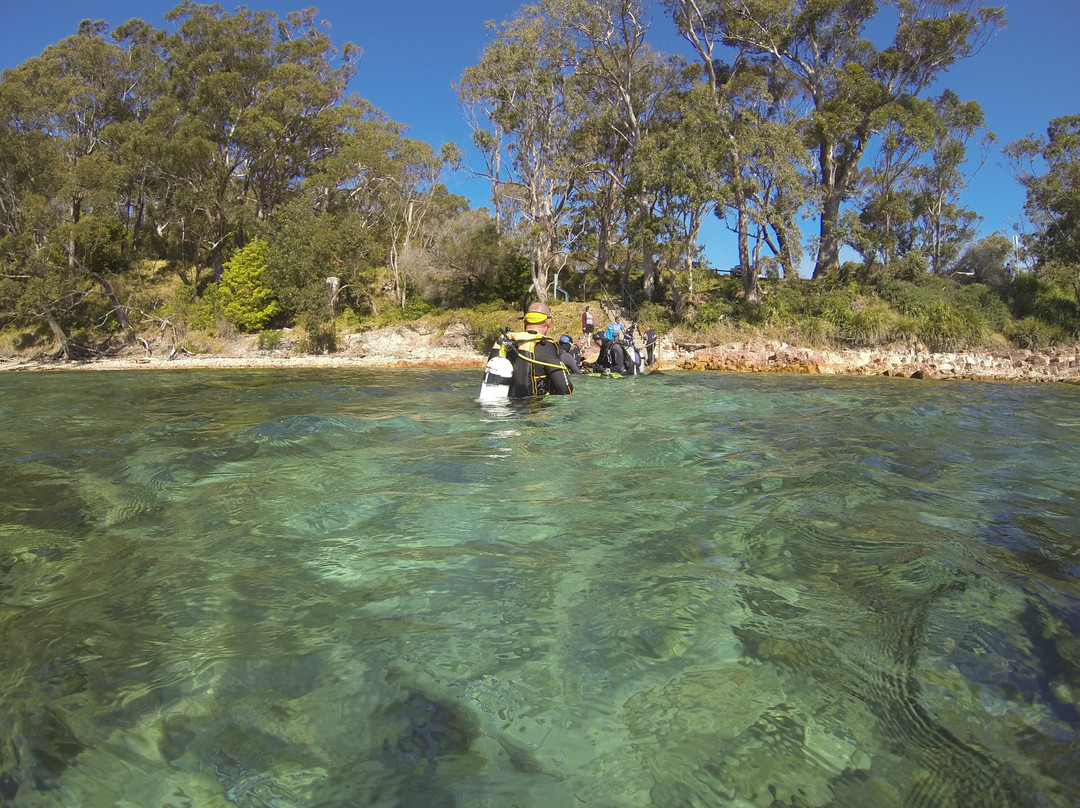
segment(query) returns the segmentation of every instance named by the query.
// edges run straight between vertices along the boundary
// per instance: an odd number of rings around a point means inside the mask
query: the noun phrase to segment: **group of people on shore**
[[[627,375],[638,373],[655,364],[655,347],[658,339],[651,326],[640,324],[644,341],[644,356],[635,341],[635,330],[640,326],[634,322],[628,327],[624,324],[621,316],[616,316],[604,331],[594,330],[594,321],[590,306],[586,305],[582,315],[582,336],[579,340],[579,344],[592,342],[599,353],[588,369],[594,369]],[[561,339],[567,339],[565,334]]]
[[[556,341],[547,336],[552,324],[550,307],[542,303],[533,303],[524,316],[525,331],[519,332],[506,331],[492,347],[482,393],[516,398],[552,394],[562,395],[572,393],[571,375],[585,373],[635,375],[654,365],[657,336],[651,327],[643,325],[644,355],[635,343],[636,322],[626,326],[619,315],[602,331],[593,331],[594,321],[590,306],[586,306],[582,316],[582,335],[576,340],[564,333]],[[596,348],[596,355],[591,358],[591,348]]]

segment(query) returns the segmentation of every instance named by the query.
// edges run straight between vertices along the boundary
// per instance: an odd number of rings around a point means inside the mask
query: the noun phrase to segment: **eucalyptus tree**
[[[399,305],[405,307],[410,281],[415,281],[430,252],[417,243],[432,219],[437,218],[459,207],[460,196],[452,199],[439,180],[446,165],[455,161],[456,146],[447,143],[439,153],[426,142],[402,137],[392,153],[392,173],[387,177],[389,193],[384,196],[381,206],[388,236],[388,262],[393,274],[395,290]]]
[[[802,237],[795,218],[806,202],[806,151],[796,129],[798,114],[793,105],[793,81],[770,66],[757,63],[745,53],[729,49],[724,21],[716,5],[688,0],[664,0],[680,32],[699,57],[705,86],[710,90],[702,99],[715,107],[714,126],[709,136],[725,154],[722,170],[724,181],[718,191],[716,213],[735,234],[745,299],[758,300],[758,261],[766,246],[787,275],[796,272]],[[732,63],[724,62],[724,56],[734,55]]]
[[[598,162],[614,185],[626,189],[627,177],[617,168],[632,166],[635,152],[656,116],[663,99],[682,88],[683,70],[681,61],[668,59],[652,49],[646,42],[649,26],[646,7],[637,0],[577,0],[569,4],[566,25],[581,41],[582,57],[576,69],[583,90],[589,94],[596,121],[610,131],[609,149],[597,153]],[[656,270],[654,261],[655,235],[647,224],[652,219],[651,200],[644,196],[626,199],[626,206],[634,210],[639,223],[638,232],[645,297],[652,299],[656,283]]]
[[[694,103],[709,106],[710,130],[701,134],[710,148],[719,149],[724,159],[717,165],[722,180],[716,184],[714,212],[720,220],[729,221],[729,215],[734,218],[728,226],[735,235],[739,260],[739,270],[746,299],[753,301],[758,299],[757,273],[754,269],[750,247],[752,222],[750,197],[753,184],[748,176],[750,159],[747,152],[752,147],[748,140],[754,137],[755,117],[744,113],[740,106],[752,99],[741,74],[737,80],[735,74],[742,73],[741,65],[731,66],[723,61],[726,50],[723,40],[723,29],[715,25],[707,10],[691,0],[683,1],[668,0],[667,5],[681,33],[699,58],[706,92],[693,95]]]
[[[933,272],[942,273],[970,238],[976,215],[960,206],[958,197],[967,184],[965,168],[969,161],[969,147],[980,132],[981,157],[975,170],[984,162],[995,135],[985,130],[982,109],[975,101],[962,102],[954,92],[946,90],[935,100],[907,96],[886,110],[887,120],[881,131],[873,161],[867,171],[859,210],[845,215],[846,237],[870,264],[879,259],[885,266],[917,247],[925,253]]]
[[[878,262],[887,266],[896,258],[902,257],[915,245],[917,238],[917,207],[914,190],[910,186],[911,173],[915,165],[931,148],[940,131],[940,119],[932,101],[908,96],[891,106],[871,154],[858,210],[845,217],[846,238],[860,253],[868,264]]]
[[[1016,177],[1026,192],[1024,211],[1035,230],[1026,240],[1026,245],[1040,264],[1058,262],[1080,267],[1080,114],[1055,118],[1050,121],[1045,135],[1037,136],[1032,133],[1007,145],[1004,150]]]
[[[399,306],[405,307],[410,287],[410,274],[423,263],[418,261],[417,242],[430,218],[444,214],[447,206],[461,206],[460,197],[450,202],[440,179],[445,169],[460,162],[460,153],[455,144],[447,142],[437,152],[429,143],[405,137],[406,126],[391,120],[381,111],[359,98],[353,98],[350,102],[339,106],[340,124],[331,149],[313,163],[305,185],[316,192],[324,209],[332,202],[346,207],[361,225],[369,229],[382,246],[383,257],[392,274],[395,297]]]
[[[816,177],[820,199],[820,230],[815,278],[838,267],[842,231],[839,222],[843,201],[858,189],[861,162],[866,149],[885,122],[885,111],[903,97],[919,95],[958,59],[973,55],[994,30],[1005,23],[1002,8],[984,7],[979,0],[890,0],[886,4],[868,0],[665,0],[681,30],[710,31],[711,41],[722,41],[742,58],[777,70],[799,87],[808,108],[804,136],[816,153]],[[885,24],[886,16],[877,16],[881,5],[893,6],[895,27],[890,46],[878,49],[865,35],[868,24]]]
[[[710,138],[721,144],[727,155],[726,175],[730,180],[742,174],[743,152],[736,136],[736,115],[723,88],[732,73],[731,67],[722,59],[726,54],[725,32],[719,12],[709,3],[700,3],[695,0],[664,0],[676,26],[700,60],[708,93],[704,101],[715,108],[714,127]],[[735,226],[740,272],[744,280],[746,294],[751,299],[756,298],[756,285],[750,265],[747,205],[744,186],[738,182],[730,182],[727,186],[723,203],[716,208],[718,217],[726,207],[735,211]]]
[[[711,98],[711,90],[699,83],[667,97],[658,118],[645,134],[635,153],[632,188],[637,194],[655,199],[656,205],[656,224],[666,254],[664,264],[668,267],[673,309],[677,320],[682,318],[684,294],[694,295],[694,266],[700,256],[699,234],[704,220],[724,197],[726,154],[713,134],[717,126],[717,109]]]
[[[931,272],[944,273],[974,236],[974,225],[980,217],[960,204],[960,194],[967,185],[964,165],[969,162],[969,145],[980,135],[978,145],[981,151],[979,166],[985,161],[990,147],[996,140],[994,134],[986,130],[984,115],[980,105],[974,101],[962,102],[954,92],[946,90],[934,102],[937,119],[936,131],[928,149],[928,159],[915,166],[909,181],[916,195],[922,228],[921,240],[930,262]]]
[[[165,16],[178,27],[161,46],[167,63],[166,93],[158,102],[163,132],[168,132],[167,158],[172,189],[167,206],[169,218],[158,225],[181,232],[184,243],[193,245],[197,261],[213,267],[215,280],[220,278],[224,255],[231,245],[244,243],[244,226],[267,216],[301,180],[311,158],[333,142],[334,127],[321,116],[341,99],[358,52],[348,43],[340,55],[314,21],[314,9],[289,14],[285,21],[266,11],[252,12],[242,6],[230,15],[218,5],[202,5],[186,0]]]
[[[495,39],[485,49],[479,62],[465,70],[459,86],[459,98],[474,128],[473,142],[485,158],[486,178],[491,182],[496,208],[506,214],[530,256],[532,291],[542,301],[549,299],[548,285],[551,274],[564,266],[577,233],[574,214],[586,178],[595,170],[595,158],[573,148],[574,138],[587,114],[587,97],[574,70],[581,60],[580,46],[564,24],[567,0],[543,0],[523,7],[514,18],[498,26]]]
[[[136,257],[164,244],[157,236],[155,214],[168,195],[167,170],[165,157],[172,132],[170,128],[176,116],[168,105],[158,103],[166,93],[166,61],[163,47],[167,34],[142,20],[133,19],[113,29],[112,37],[123,49],[125,71],[132,79],[124,95],[131,117],[110,126],[110,139],[115,146],[121,174],[121,183],[117,204],[125,228],[126,248]],[[160,258],[167,252],[158,248],[153,254]]]
[[[126,307],[121,303],[107,275],[120,268],[120,242],[116,198],[119,177],[115,147],[110,142],[110,129],[131,116],[124,97],[132,79],[124,69],[123,49],[105,39],[105,23],[84,21],[75,35],[45,49],[42,55],[4,72],[0,86],[5,126],[13,152],[5,162],[6,256],[9,267],[7,293],[16,304],[7,311],[24,321],[38,319],[48,323],[66,356],[68,349],[66,318],[93,297],[100,297],[107,303],[102,316],[111,317],[124,329],[130,328]]]
[[[578,234],[574,244],[574,252],[585,265],[592,265],[598,277],[603,278],[617,259],[616,246],[621,240],[626,221],[625,191],[630,173],[630,155],[624,142],[616,134],[616,127],[607,119],[610,114],[602,115],[595,109],[575,134],[572,146],[580,152],[596,156],[595,169],[585,175],[577,194],[578,200],[575,222],[570,228]]]
[[[785,277],[797,277],[802,237],[798,219],[808,201],[809,185],[806,179],[811,161],[800,135],[790,82],[776,72],[753,65],[737,64],[722,87],[732,114],[729,131],[737,148],[740,160],[731,162],[729,180],[732,190],[725,203],[741,217],[740,238],[747,234],[752,245],[748,257],[740,249],[741,265],[751,271],[743,273],[743,287],[747,299],[757,299],[757,280],[762,274],[763,250],[770,250],[769,262],[778,266]]]
[[[72,273],[67,270],[61,247],[55,243],[55,229],[62,215],[58,201],[63,198],[65,160],[55,141],[45,132],[27,123],[19,112],[25,100],[26,86],[11,81],[10,73],[5,72],[0,88],[0,188],[0,324],[47,324],[65,356],[69,356],[67,315],[80,301],[86,287],[72,288]]]

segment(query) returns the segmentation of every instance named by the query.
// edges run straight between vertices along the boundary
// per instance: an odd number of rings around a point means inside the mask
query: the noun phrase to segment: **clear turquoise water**
[[[1080,504],[1080,389],[1076,387],[673,373],[621,380],[581,379],[574,396],[496,410],[477,404],[478,372],[307,371],[0,373],[0,800],[3,806],[328,806],[1074,806],[1080,803]]]

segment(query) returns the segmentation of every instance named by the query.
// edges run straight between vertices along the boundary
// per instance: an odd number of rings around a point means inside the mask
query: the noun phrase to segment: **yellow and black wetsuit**
[[[516,398],[553,394],[560,395],[572,394],[572,388],[567,371],[559,356],[557,345],[546,337],[531,331],[519,332],[508,332],[492,349],[492,356],[502,354],[513,362],[513,375],[510,383],[509,397]],[[506,346],[506,341],[512,341],[513,350]]]

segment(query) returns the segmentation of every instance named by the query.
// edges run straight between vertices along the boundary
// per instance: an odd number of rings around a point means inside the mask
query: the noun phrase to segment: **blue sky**
[[[350,40],[363,48],[363,56],[351,88],[385,111],[393,119],[411,127],[410,135],[435,145],[452,140],[466,148],[471,134],[460,114],[453,86],[466,67],[477,62],[490,36],[484,21],[509,19],[523,3],[516,0],[405,0],[393,4],[380,0],[330,0],[289,3],[275,1],[247,3],[249,8],[268,8],[280,14],[314,4],[328,23],[335,46]],[[977,56],[954,65],[937,88],[950,87],[966,100],[978,100],[1001,145],[1032,132],[1043,134],[1051,118],[1080,113],[1080,84],[1075,67],[1080,38],[1080,0],[1013,0],[1003,3],[1010,25],[996,35]],[[76,31],[82,18],[103,19],[113,27],[137,16],[158,27],[167,27],[163,16],[177,4],[152,0],[46,0],[39,5],[21,0],[0,0],[0,68],[14,67]],[[980,228],[985,235],[999,230],[1009,236],[1022,215],[1024,195],[996,149],[972,180],[962,202],[985,217]],[[733,239],[715,220],[702,233],[712,265],[726,268],[737,262]],[[653,45],[668,52],[681,51],[682,44],[654,1]],[[469,196],[473,208],[487,204],[488,187],[464,175],[447,178],[451,191]]]

